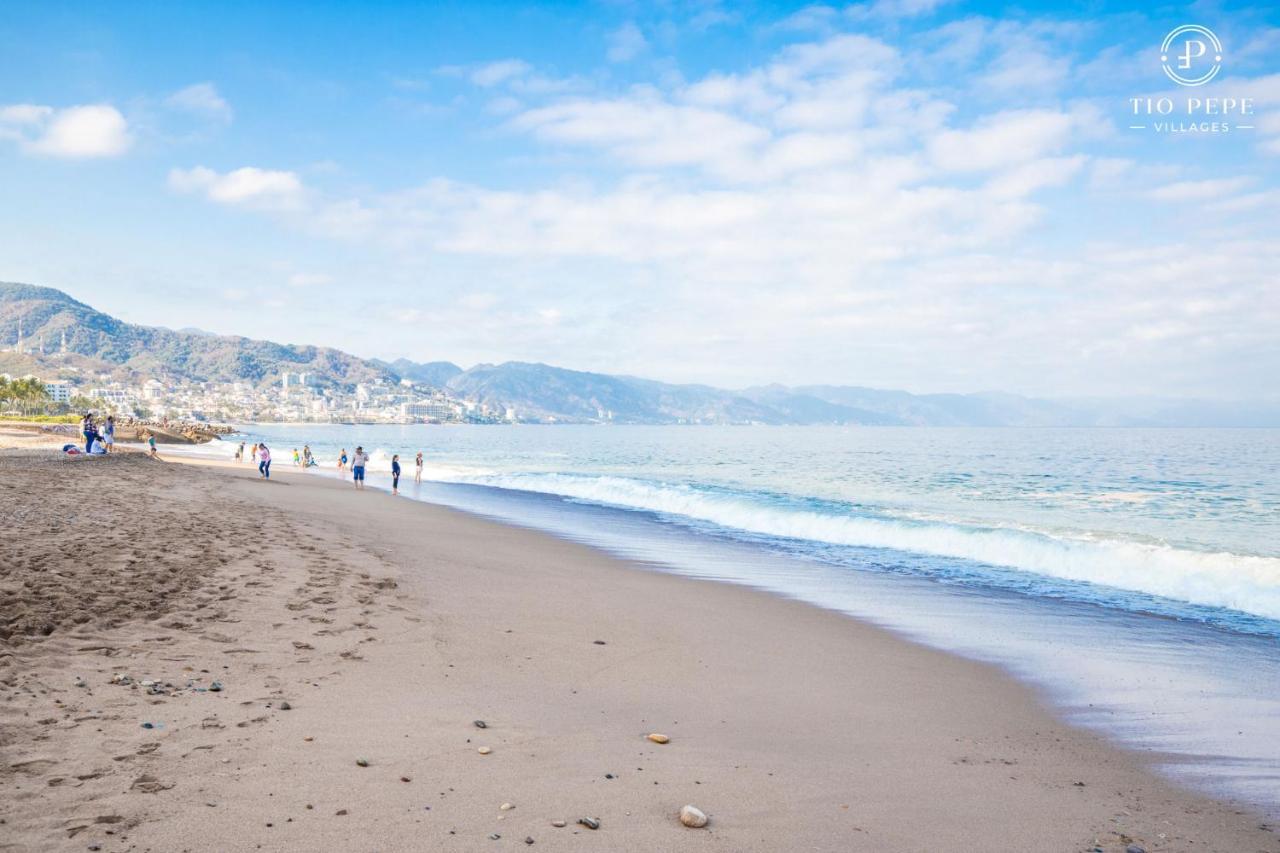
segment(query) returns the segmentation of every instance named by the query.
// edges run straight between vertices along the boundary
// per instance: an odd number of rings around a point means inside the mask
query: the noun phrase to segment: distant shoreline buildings
[[[150,379],[135,383],[113,380],[110,374],[65,378],[80,372],[72,366],[59,369],[60,378],[43,381],[50,401],[57,404],[82,403],[121,415],[201,422],[302,422],[325,423],[502,423],[516,420],[513,409],[496,410],[479,403],[452,397],[441,389],[409,381],[358,383],[350,391],[336,386],[323,386],[308,372],[285,372],[267,387],[247,380],[225,383]],[[22,353],[22,337],[12,350]]]

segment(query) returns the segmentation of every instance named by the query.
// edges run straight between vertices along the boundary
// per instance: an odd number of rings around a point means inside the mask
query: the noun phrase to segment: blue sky
[[[826,382],[937,391],[1008,390],[1044,395],[1277,396],[1280,306],[1280,9],[1236,4],[975,4],[929,0],[877,0],[851,5],[687,3],[641,4],[123,4],[7,4],[0,42],[0,278],[52,285],[128,321],[339,346],[362,355],[471,363],[512,359],[723,385]],[[1174,85],[1160,68],[1159,42],[1185,22],[1211,27],[1224,44],[1220,76],[1195,90]],[[1132,114],[1130,98],[1169,97],[1175,122],[1215,120],[1227,130],[1169,133]],[[1250,115],[1183,115],[1186,98],[1252,100]]]

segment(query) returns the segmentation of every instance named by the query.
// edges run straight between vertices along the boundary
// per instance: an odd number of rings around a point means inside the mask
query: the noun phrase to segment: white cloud
[[[320,273],[295,273],[290,276],[288,280],[289,286],[297,288],[311,288],[322,287],[333,282],[332,276]]]
[[[174,169],[169,172],[168,182],[171,189],[184,193],[204,193],[209,200],[223,204],[240,205],[262,209],[287,211],[300,209],[303,203],[304,188],[296,172],[268,170],[253,167],[244,167],[222,174],[203,166],[198,166],[188,170]]]
[[[132,143],[126,118],[111,105],[84,105],[58,109],[42,105],[20,104],[0,108],[0,139],[7,138],[18,142],[25,152],[46,156],[73,159],[117,156],[124,153]]]
[[[640,28],[633,22],[629,21],[616,30],[610,33],[607,40],[608,44],[607,55],[608,61],[617,63],[630,61],[638,56],[648,48],[648,43]]]
[[[1068,115],[1057,110],[1004,111],[984,118],[969,129],[943,131],[930,142],[930,154],[934,163],[944,170],[959,172],[992,170],[1008,164],[1028,161],[1064,147],[1070,140],[1069,134],[1074,120]]]
[[[532,70],[532,66],[522,60],[516,59],[507,59],[486,64],[475,69],[470,73],[469,78],[474,84],[484,87],[493,87],[517,77],[523,76]]]
[[[171,94],[164,102],[171,108],[195,114],[217,122],[228,123],[233,119],[233,112],[231,106],[219,93],[214,84],[206,82],[191,85]]]
[[[1148,194],[1151,198],[1160,201],[1197,201],[1220,200],[1227,196],[1235,194],[1248,187],[1254,181],[1246,177],[1236,177],[1234,178],[1175,182],[1151,190]]]

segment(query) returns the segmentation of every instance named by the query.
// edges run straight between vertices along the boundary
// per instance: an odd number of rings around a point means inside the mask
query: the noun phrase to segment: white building
[[[75,389],[68,382],[62,381],[52,381],[44,384],[45,389],[48,396],[51,401],[57,403],[69,403]]]

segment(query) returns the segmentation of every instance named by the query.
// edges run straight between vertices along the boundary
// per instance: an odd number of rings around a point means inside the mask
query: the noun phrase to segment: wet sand
[[[263,483],[250,470],[150,460],[136,453],[84,460],[28,449],[0,452],[0,530],[0,850],[207,851],[357,851],[526,849],[607,851],[707,850],[1050,851],[1280,850],[1280,840],[1249,810],[1180,790],[1148,771],[1142,758],[1059,722],[1033,693],[996,669],[919,646],[847,617],[746,589],[657,573],[570,542],[287,469]],[[711,816],[706,828],[685,828],[675,816],[688,803]],[[666,745],[644,739],[652,731],[670,736]]]

